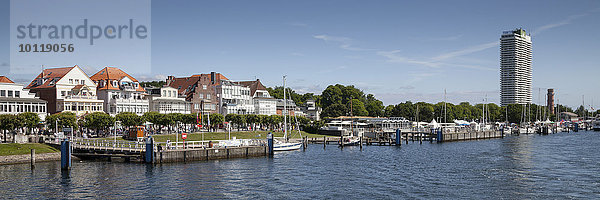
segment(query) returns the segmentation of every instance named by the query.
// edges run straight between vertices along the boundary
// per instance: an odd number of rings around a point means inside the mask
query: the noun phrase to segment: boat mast
[[[444,123],[447,123],[447,114],[446,99],[446,89],[444,89]]]
[[[351,105],[351,110],[350,114],[351,120],[351,135],[349,136],[354,136],[353,133],[354,133],[353,130],[353,108],[352,97],[350,101]]]
[[[287,119],[286,115],[287,111],[287,104],[285,88],[286,88],[286,75],[284,75],[283,78],[283,84],[284,100],[283,98],[284,104],[284,108],[282,113],[284,116],[284,137],[286,141],[288,140],[287,131]]]

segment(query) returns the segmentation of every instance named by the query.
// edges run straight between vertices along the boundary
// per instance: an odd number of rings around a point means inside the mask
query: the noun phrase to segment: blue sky
[[[561,105],[580,106],[584,94],[586,104],[600,105],[599,85],[600,41],[599,37],[600,1],[391,1],[186,1],[152,1],[152,59],[151,73],[134,75],[140,79],[162,79],[167,75],[183,76],[214,71],[223,73],[232,80],[248,80],[259,78],[267,86],[281,85],[281,75],[288,74],[288,85],[300,92],[319,92],[332,83],[351,84],[375,95],[387,105],[408,101],[442,102],[445,88],[448,94],[448,101],[455,103],[466,101],[479,104],[487,96],[488,101],[499,103],[499,37],[503,31],[522,27],[532,34],[533,46],[533,77],[534,103],[538,103],[538,89],[555,88]],[[1,28],[0,39],[0,64],[9,63],[8,32]],[[2,0],[0,11],[0,26],[8,27],[8,1]],[[8,70],[0,65],[0,73],[5,74]],[[110,59],[103,58],[108,66]]]

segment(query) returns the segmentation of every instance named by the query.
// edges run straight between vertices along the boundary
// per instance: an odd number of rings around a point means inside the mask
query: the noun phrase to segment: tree
[[[385,108],[382,101],[376,99],[373,94],[368,94],[366,98],[366,100],[365,107],[368,113],[368,116],[374,117],[385,116]]]
[[[352,116],[366,116],[368,115],[368,111],[366,110],[364,105],[360,100],[356,99],[353,99],[347,103],[347,111],[351,111]]]
[[[339,104],[343,105],[342,102],[342,94],[343,96],[342,90],[338,87],[342,85],[330,85],[322,92],[321,99],[321,104],[323,107],[324,113],[327,108],[328,108],[332,105]],[[329,114],[324,115],[329,117]],[[342,112],[345,113],[345,112],[346,111]]]
[[[24,125],[27,129],[28,131],[26,132],[31,132],[31,129],[35,128],[38,124],[39,124],[40,120],[39,116],[35,113],[29,112],[24,112],[26,113],[22,113],[18,114],[18,118],[22,119],[24,121],[22,121]]]
[[[224,119],[225,119],[226,122],[232,122],[236,119],[234,119],[237,114],[231,113],[230,113],[226,115]]]
[[[348,113],[347,108],[345,105],[338,103],[331,105],[324,108],[322,114],[321,112],[321,117],[336,117],[346,115],[344,114]]]
[[[122,125],[128,127],[133,126],[137,126],[142,124],[143,122],[143,118],[134,113],[128,112],[121,112],[123,113],[118,113],[115,117],[116,120],[121,122]]]
[[[259,124],[260,122],[260,117],[258,115],[252,114],[248,114],[247,116],[246,114],[246,119],[247,123],[248,123],[252,125],[252,130],[255,131],[256,124]]]
[[[191,124],[189,125],[196,124],[197,122],[197,113],[192,113],[190,114],[183,114],[181,117],[181,119],[182,123],[187,124]],[[202,117],[204,117],[203,115]]]
[[[6,133],[9,131],[12,131],[19,127],[21,125],[16,115],[8,114],[4,114],[0,115],[0,129],[3,130],[4,134],[4,143],[8,142],[7,141],[7,137]]]
[[[240,129],[240,127],[244,125],[245,123],[246,125],[246,116],[244,115],[233,115],[233,118],[231,122],[237,126],[238,132]]]
[[[95,112],[90,114],[89,114],[84,117],[84,121],[83,126],[90,129],[94,129],[97,133],[99,129],[100,130],[104,130],[105,135],[107,132],[106,130],[110,127],[114,125],[115,119],[116,118],[114,118],[108,114],[103,112]]]
[[[395,105],[389,105],[385,107],[385,111],[384,112],[386,117],[393,117],[393,111],[395,107]]]
[[[524,109],[524,106],[517,104],[509,104],[508,106],[507,104],[508,114],[508,121],[511,123],[519,123],[522,119],[522,109]]]
[[[56,124],[58,118],[58,124],[59,128],[62,127],[73,127],[75,131],[76,130],[78,129],[77,119],[75,113],[69,112],[60,112],[62,113],[57,113],[46,117],[45,121],[50,128],[56,130]]]
[[[219,127],[218,125],[223,123],[224,121],[224,116],[218,113],[214,113],[210,114],[210,123],[212,127]]]

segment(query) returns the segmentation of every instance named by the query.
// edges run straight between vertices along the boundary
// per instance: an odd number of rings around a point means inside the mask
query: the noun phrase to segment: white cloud
[[[144,81],[162,81],[166,80],[167,76],[162,74],[158,74],[156,75],[149,75],[151,76],[146,75],[142,75],[134,76],[137,80],[141,82]]]
[[[305,23],[295,22],[287,24],[289,25],[298,27],[302,27],[305,28],[309,27],[309,25]]]
[[[531,34],[534,35],[536,35],[544,31],[554,28],[570,24],[574,20],[585,16],[588,14],[575,14],[577,15],[572,15],[567,17],[566,19],[553,23],[544,25],[533,30]]]
[[[421,37],[413,37],[413,39],[423,41],[454,41],[459,39],[463,37],[463,34],[459,34],[461,35],[448,36],[444,37],[431,37],[427,38]]]
[[[450,63],[440,62],[437,60],[432,58],[430,59],[416,59],[408,58],[397,54],[401,52],[400,50],[395,50],[393,51],[380,51],[376,53],[379,55],[387,58],[387,62],[396,63],[404,63],[421,65],[430,68],[437,69],[443,67],[455,67],[473,69],[492,71],[496,70],[495,68],[485,67],[477,65],[458,64],[454,64]]]
[[[339,47],[342,49],[353,51],[360,51],[375,50],[373,49],[368,49],[356,47],[352,45],[353,40],[351,38],[345,37],[334,36],[324,35],[314,35],[313,38],[322,40],[326,42],[332,42],[339,43]]]
[[[422,65],[428,67],[435,68],[439,68],[441,63],[424,60],[417,60],[398,55],[401,51],[399,50],[394,50],[392,51],[378,51],[377,54],[379,55],[387,58],[387,62],[396,63],[406,63]]]
[[[442,54],[432,58],[434,60],[444,60],[460,56],[471,54],[473,53],[482,51],[493,47],[497,47],[499,45],[499,41],[493,41],[495,42],[491,42],[478,45],[469,47],[466,48]]]

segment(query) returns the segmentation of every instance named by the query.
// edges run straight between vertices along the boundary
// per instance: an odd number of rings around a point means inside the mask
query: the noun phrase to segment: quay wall
[[[194,161],[213,160],[218,159],[241,158],[267,156],[267,146],[249,146],[247,147],[241,147],[219,148],[197,149],[168,150],[159,152],[155,152],[155,156],[154,163],[166,163],[181,162]]]

